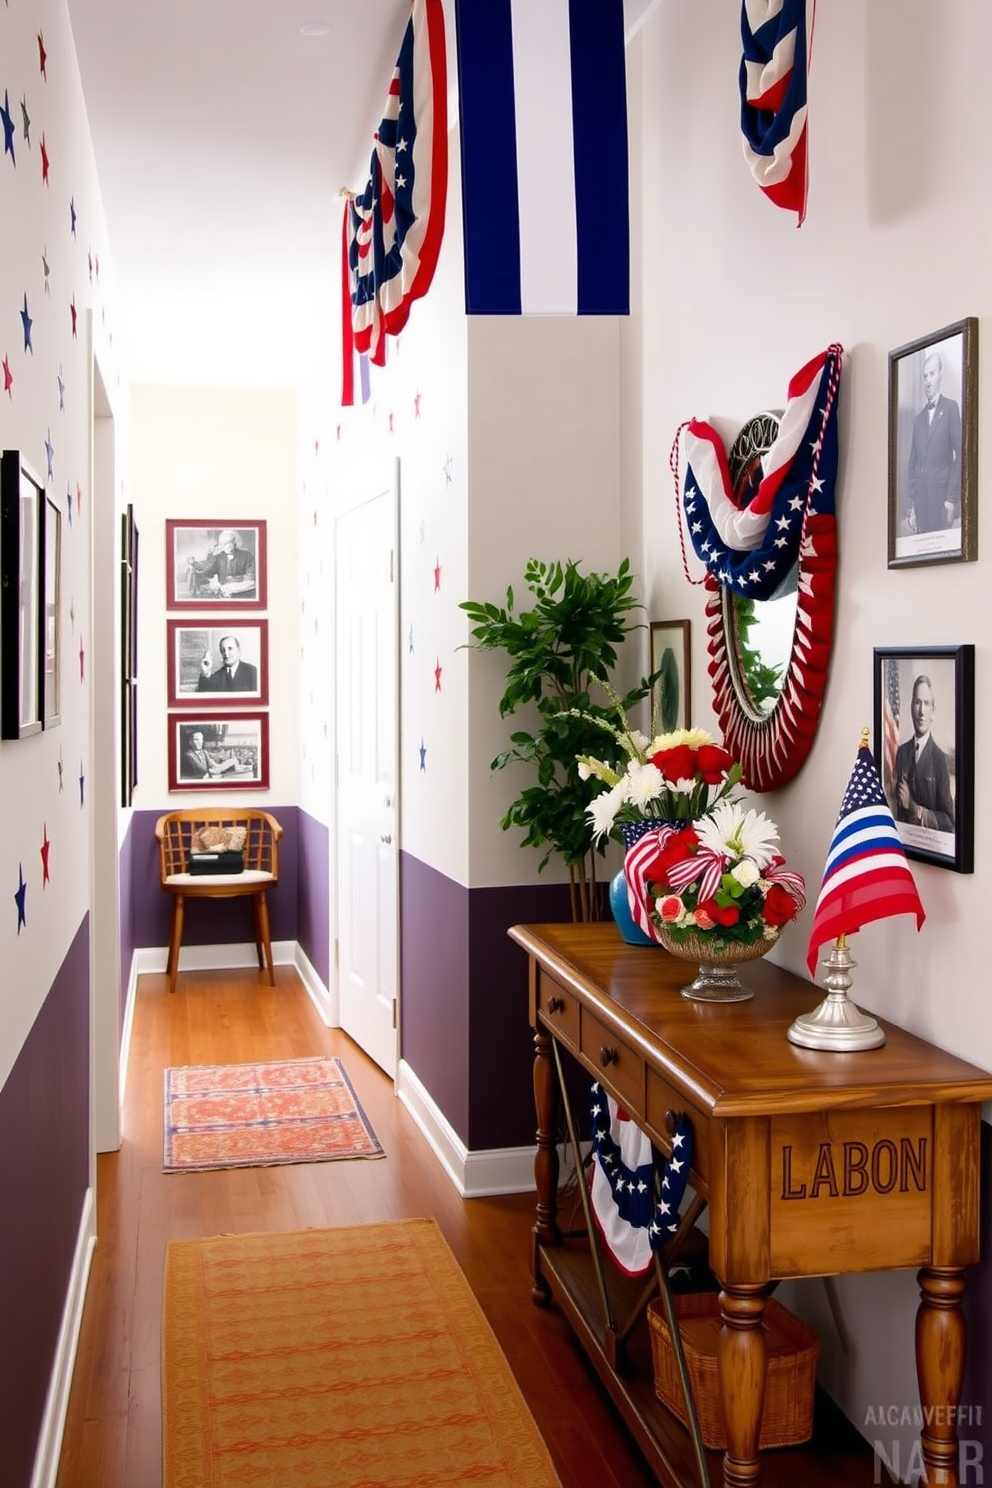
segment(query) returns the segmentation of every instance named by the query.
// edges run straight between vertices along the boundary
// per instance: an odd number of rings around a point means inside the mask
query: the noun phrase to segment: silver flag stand
[[[885,1034],[876,1019],[858,1009],[846,996],[853,981],[849,973],[856,965],[847,946],[845,935],[836,939],[829,956],[821,964],[828,969],[823,982],[830,992],[814,1012],[798,1016],[788,1030],[788,1040],[802,1047],[839,1052],[861,1051],[879,1047],[885,1043]]]

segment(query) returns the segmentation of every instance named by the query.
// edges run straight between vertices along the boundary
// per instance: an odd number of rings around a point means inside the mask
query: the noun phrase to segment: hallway
[[[177,994],[169,995],[165,974],[139,978],[120,1152],[98,1157],[98,1240],[91,1269],[56,1488],[157,1488],[161,1482],[160,1325],[164,1247],[169,1240],[218,1234],[369,1223],[419,1216],[435,1217],[494,1329],[538,1421],[566,1488],[646,1488],[653,1482],[556,1309],[537,1309],[530,1299],[529,1242],[533,1195],[462,1201],[388,1080],[343,1032],[325,1029],[294,970],[278,966],[275,989],[250,972],[181,972]],[[386,1158],[169,1175],[162,1172],[163,1070],[170,1066],[297,1058],[318,1053],[340,1056],[386,1153]]]

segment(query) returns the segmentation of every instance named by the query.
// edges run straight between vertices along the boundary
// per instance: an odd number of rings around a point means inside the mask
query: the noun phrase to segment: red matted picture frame
[[[213,704],[226,708],[238,704],[266,705],[268,701],[268,620],[239,615],[167,621],[167,664],[168,706],[173,707],[195,707],[202,711]]]
[[[224,521],[213,519],[166,519],[166,609],[171,610],[222,608],[230,610],[260,610],[266,607],[267,574],[266,525],[264,521]]]
[[[269,738],[267,713],[227,712],[206,712],[196,715],[172,712],[168,714],[168,752],[169,792],[269,789]]]

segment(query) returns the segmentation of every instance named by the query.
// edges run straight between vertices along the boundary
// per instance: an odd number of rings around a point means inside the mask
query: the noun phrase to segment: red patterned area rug
[[[163,1169],[168,1172],[379,1157],[385,1155],[339,1059],[322,1057],[241,1065],[177,1067],[165,1070],[164,1154]]]
[[[166,1247],[162,1349],[163,1488],[506,1488],[562,1488],[545,1445],[501,1349],[453,1254],[433,1220],[417,1219],[392,1223],[170,1242]]]

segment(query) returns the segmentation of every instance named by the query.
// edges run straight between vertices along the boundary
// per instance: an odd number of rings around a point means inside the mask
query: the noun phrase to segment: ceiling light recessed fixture
[[[327,22],[314,22],[306,23],[300,26],[300,34],[306,37],[314,38],[323,37],[330,33],[331,27]]]

